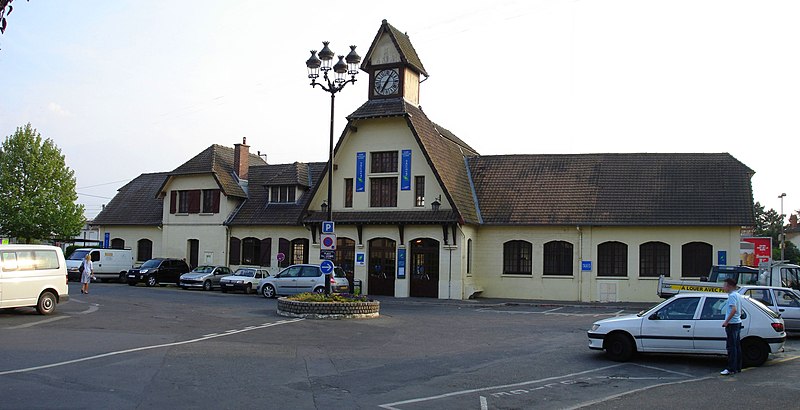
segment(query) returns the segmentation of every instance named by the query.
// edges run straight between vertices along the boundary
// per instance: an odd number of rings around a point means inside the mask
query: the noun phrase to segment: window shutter
[[[261,241],[261,256],[260,258],[261,266],[265,266],[270,267],[271,265],[271,238],[266,238]]]
[[[279,263],[279,267],[283,268],[289,266],[291,262],[291,245],[289,240],[280,237],[279,242],[279,253],[283,253],[285,257],[284,261]]]
[[[188,192],[189,202],[189,213],[200,213],[201,207],[201,190],[192,190]]]
[[[170,192],[170,213],[174,215],[177,211],[177,191],[173,190],[171,191]]]
[[[221,197],[220,194],[220,190],[215,190],[211,193],[212,197],[212,213],[219,213],[220,211],[220,201]]]
[[[301,241],[303,245],[303,263],[308,265],[309,261],[309,240],[307,239],[302,239]]]
[[[229,256],[229,265],[239,265],[241,260],[241,241],[235,237],[230,237]]]

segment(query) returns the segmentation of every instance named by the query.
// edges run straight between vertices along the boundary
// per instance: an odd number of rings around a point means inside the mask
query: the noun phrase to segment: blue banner
[[[412,154],[411,150],[402,150],[401,159],[401,180],[400,189],[404,191],[411,190],[411,160]]]
[[[357,152],[356,159],[356,175],[355,192],[365,192],[365,180],[366,158],[366,152]]]
[[[397,250],[397,279],[405,279],[406,275],[406,249],[401,248]]]
[[[110,233],[106,232],[104,235],[104,239],[103,246],[105,248],[110,248]]]

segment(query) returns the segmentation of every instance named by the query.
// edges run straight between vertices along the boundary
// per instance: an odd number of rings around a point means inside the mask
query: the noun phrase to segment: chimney
[[[240,180],[248,180],[249,160],[249,147],[246,143],[246,137],[244,137],[241,144],[234,144],[234,171]]]
[[[797,214],[792,214],[789,219],[790,225],[790,226],[792,229],[797,228],[798,224],[798,218]]]

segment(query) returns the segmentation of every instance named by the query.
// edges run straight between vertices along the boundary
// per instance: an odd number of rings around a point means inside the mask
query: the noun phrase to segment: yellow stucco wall
[[[670,245],[670,277],[678,279],[681,275],[681,248],[683,244],[696,241],[712,244],[712,263],[716,263],[717,252],[721,250],[727,251],[729,263],[734,263],[738,254],[739,238],[739,227],[582,227],[580,231],[575,227],[498,227],[484,226],[479,228],[476,243],[473,279],[483,291],[482,296],[507,298],[585,301],[657,301],[657,278],[639,278],[639,245],[649,241],[660,241]],[[628,244],[628,275],[624,278],[597,278],[596,251],[597,245],[606,241],[618,241]],[[543,245],[553,239],[572,243],[574,247],[573,276],[548,276],[543,274]],[[533,253],[533,275],[502,275],[503,245],[508,240],[525,240],[532,243]],[[581,272],[581,259],[593,262],[592,271]]]
[[[430,202],[441,195],[441,209],[452,209],[442,189],[404,118],[367,119],[356,123],[358,132],[348,131],[334,161],[336,168],[333,174],[333,210],[338,211],[385,211],[430,209]],[[397,207],[370,207],[370,184],[368,179],[372,176],[398,176],[398,192]],[[355,192],[355,182],[354,180],[353,208],[344,208],[344,178],[356,178],[356,152],[367,152],[365,192]],[[370,152],[398,150],[398,173],[371,174],[370,169]],[[406,191],[400,190],[400,150],[412,149],[411,174],[411,189]],[[425,176],[425,208],[415,207],[414,176]],[[319,210],[323,201],[327,199],[327,176],[322,182],[319,189],[311,203],[311,209]]]
[[[152,241],[152,257],[167,256],[162,253],[163,242],[161,229],[155,226],[132,226],[128,225],[124,226],[107,225],[99,227],[99,233],[101,240],[107,231],[111,240],[118,238],[123,239],[125,248],[129,248],[133,250],[135,261],[143,262],[136,253],[139,239],[148,239]]]

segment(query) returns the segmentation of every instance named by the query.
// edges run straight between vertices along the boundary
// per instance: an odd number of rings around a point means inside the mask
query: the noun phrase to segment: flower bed
[[[282,316],[315,319],[341,319],[364,318],[375,318],[379,316],[380,303],[361,296],[335,295],[302,294],[298,296],[278,298],[277,313]]]

